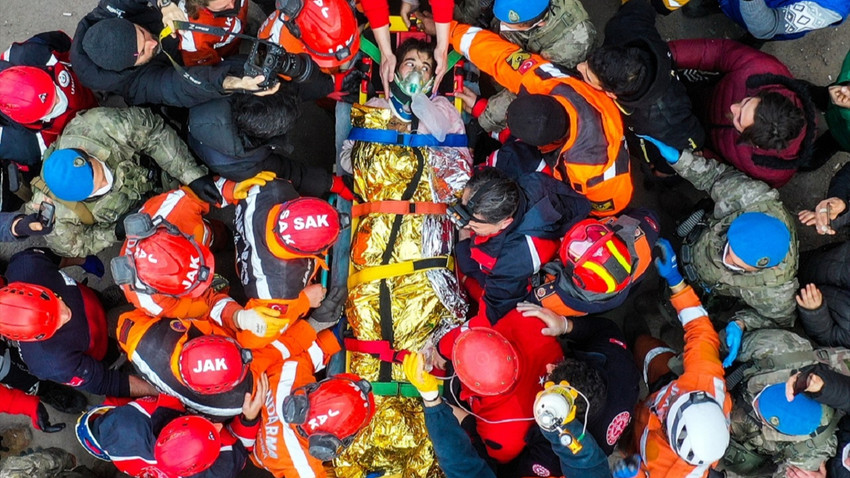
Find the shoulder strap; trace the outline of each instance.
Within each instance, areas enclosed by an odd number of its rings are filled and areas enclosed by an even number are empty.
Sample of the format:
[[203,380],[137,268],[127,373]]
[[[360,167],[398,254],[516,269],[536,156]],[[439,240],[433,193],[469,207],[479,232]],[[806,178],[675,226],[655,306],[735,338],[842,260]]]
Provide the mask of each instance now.
[[54,201],[59,203],[75,213],[83,224],[88,225],[92,225],[96,222],[91,212],[83,202],[77,201],[66,201],[58,198],[54,195],[40,175],[31,181],[31,186],[41,191]]

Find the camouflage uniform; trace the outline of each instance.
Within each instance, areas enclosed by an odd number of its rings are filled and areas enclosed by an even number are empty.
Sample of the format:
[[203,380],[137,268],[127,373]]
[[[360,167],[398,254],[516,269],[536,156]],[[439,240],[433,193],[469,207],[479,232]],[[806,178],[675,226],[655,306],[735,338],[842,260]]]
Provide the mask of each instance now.
[[94,476],[87,472],[83,473],[69,470],[74,467],[75,460],[74,456],[67,452],[58,448],[47,448],[31,452],[21,456],[15,456],[7,458],[0,469],[0,478],[90,478]]
[[[45,160],[54,149],[79,148],[104,162],[113,174],[114,184],[107,194],[77,203],[56,202],[54,231],[46,237],[47,245],[59,255],[69,257],[80,257],[101,251],[117,240],[114,231],[116,220],[133,207],[140,206],[145,195],[155,190],[159,176],[155,171],[142,165],[142,155],[150,158],[169,175],[184,185],[208,173],[206,168],[196,164],[185,144],[163,120],[147,109],[135,107],[118,109],[101,107],[89,110],[77,116],[68,124],[59,138],[45,153]],[[33,187],[33,198],[25,206],[27,213],[37,212],[42,201],[53,196],[35,183]],[[93,224],[87,224],[77,212],[68,205],[81,204],[91,213]]]
[[[798,244],[794,218],[781,203],[778,191],[769,187],[766,183],[753,179],[731,166],[685,151],[677,163],[672,165],[673,169],[700,190],[707,191],[715,202],[713,214],[708,218],[707,228],[692,245],[692,257],[689,264],[697,274],[702,287],[708,292],[739,298],[750,307],[736,312],[734,319],[742,321],[748,330],[770,327],[790,327],[794,323],[796,307],[795,294],[799,287],[796,277],[798,266]],[[728,269],[722,262],[728,228],[733,220],[745,212],[762,212],[780,219],[788,228],[791,234],[791,245],[787,257],[777,266],[756,271],[740,273]]]
[[[572,68],[585,59],[595,43],[597,32],[586,11],[578,0],[551,0],[544,25],[522,32],[499,32],[499,19],[494,19],[494,30],[507,40],[522,47],[526,51],[539,54],[547,60],[568,68]],[[485,131],[491,132],[503,130],[506,125],[506,112],[509,105],[517,96],[506,90],[502,90],[490,98],[486,108],[478,119],[480,124]]]
[[[752,401],[766,386],[787,381],[788,377],[804,366],[822,362],[836,370],[847,374],[847,364],[843,363],[850,355],[850,349],[819,349],[824,352],[816,356],[809,341],[789,331],[776,329],[762,329],[744,335],[738,360],[744,363],[744,379],[731,390],[734,403],[731,418],[731,443],[721,463],[725,469],[747,476],[763,476],[786,477],[786,466],[792,465],[811,471],[817,470],[821,463],[835,455],[837,443],[834,429],[841,415],[832,408],[822,403],[822,417],[820,426],[814,434],[805,436],[793,436],[780,433],[763,422],[752,410]],[[766,465],[772,460],[778,466],[777,470],[758,473],[758,460],[757,456],[763,458]]]

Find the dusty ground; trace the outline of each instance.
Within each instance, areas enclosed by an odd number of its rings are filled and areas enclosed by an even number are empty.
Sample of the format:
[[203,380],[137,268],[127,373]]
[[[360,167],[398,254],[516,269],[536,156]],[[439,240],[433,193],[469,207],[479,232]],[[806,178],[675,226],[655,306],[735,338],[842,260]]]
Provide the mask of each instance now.
[[[0,49],[15,41],[22,41],[35,33],[58,29],[73,35],[77,21],[95,6],[94,0],[0,0]],[[781,58],[797,77],[819,84],[827,84],[833,80],[850,45],[850,25],[813,32],[797,41],[769,43],[762,49]],[[295,135],[296,156],[328,164],[332,161],[332,143],[326,139],[332,136],[333,120],[329,115],[316,107],[308,107]],[[842,152],[819,171],[798,175],[780,191],[788,208],[793,212],[813,206],[824,194],[833,173],[850,158]],[[722,15],[715,15],[699,20],[687,19],[679,13],[659,19],[659,27],[666,38],[709,37],[738,38],[743,31]],[[89,464],[95,461],[83,451],[76,441],[71,430],[76,417],[58,415],[54,410],[52,416],[69,424],[69,429],[59,434],[47,435],[36,431],[33,446],[60,446],[73,452],[81,462]],[[616,0],[584,0],[585,5],[600,31],[620,3]],[[635,201],[641,205],[659,207],[655,195],[644,192],[640,186],[640,174],[636,172],[636,183],[639,189]],[[803,249],[810,249],[825,242],[808,229],[799,231]],[[15,244],[0,244],[0,259],[7,259],[14,252],[34,243],[26,242]],[[88,276],[89,284],[100,290],[112,283],[108,274],[103,280]],[[2,416],[0,420],[0,429],[14,424],[25,424],[27,420]],[[241,476],[250,477],[271,476],[256,470],[246,470]],[[626,307],[615,315],[620,322],[631,313],[631,307]],[[117,252],[114,248],[100,254],[105,263]],[[81,279],[87,276],[79,270],[71,270]],[[672,224],[670,218],[665,218],[665,227]]]

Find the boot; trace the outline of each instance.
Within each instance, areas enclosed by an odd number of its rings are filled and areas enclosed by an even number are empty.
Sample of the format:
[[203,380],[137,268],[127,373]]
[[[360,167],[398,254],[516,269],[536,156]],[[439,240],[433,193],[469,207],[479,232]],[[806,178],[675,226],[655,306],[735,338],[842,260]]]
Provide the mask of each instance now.
[[71,387],[53,382],[49,381],[41,381],[36,394],[44,403],[63,413],[78,415],[85,411],[88,406],[87,398],[80,392]]
[[720,8],[718,0],[691,0],[681,8],[683,14],[689,18],[701,18],[713,14],[722,12]]

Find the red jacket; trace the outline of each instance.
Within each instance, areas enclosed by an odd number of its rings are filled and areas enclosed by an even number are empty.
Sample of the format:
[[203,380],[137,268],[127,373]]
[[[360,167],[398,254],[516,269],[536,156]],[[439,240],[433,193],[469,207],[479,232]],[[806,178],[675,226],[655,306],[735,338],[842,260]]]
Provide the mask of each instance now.
[[[532,414],[533,404],[538,392],[542,391],[548,364],[557,364],[564,359],[563,352],[555,337],[541,335],[541,330],[545,327],[542,321],[536,318],[524,317],[514,309],[492,327],[513,344],[519,356],[520,371],[518,381],[510,392],[497,396],[478,396],[461,384],[460,400],[466,401],[474,414],[490,421],[521,419],[505,423],[488,423],[481,419],[477,419],[477,431],[485,445],[488,455],[500,463],[506,463],[517,457],[526,446],[525,438],[531,426],[535,424]],[[463,326],[452,330],[440,342],[440,352],[450,358],[455,339],[467,327]],[[470,326],[484,325],[488,322],[477,317]]]
[[[183,30],[179,32],[179,46],[183,60],[184,66],[213,65],[220,63],[222,59],[239,53],[240,40],[232,35],[224,37],[200,32]],[[206,8],[199,9],[197,18],[189,18],[190,22],[221,28],[236,34],[243,33],[247,22],[249,1],[242,1],[240,9],[236,16],[227,16],[220,13],[213,12]],[[186,10],[181,1],[180,3],[181,9]]]
[[780,151],[762,149],[746,143],[739,144],[740,134],[733,126],[730,116],[730,106],[763,90],[775,91],[787,97],[797,106],[803,108],[803,101],[800,96],[783,85],[770,81],[754,87],[754,75],[769,74],[792,78],[791,72],[780,60],[770,55],[731,40],[710,39],[674,40],[669,43],[676,66],[683,69],[693,69],[722,73],[722,78],[704,98],[704,105],[694,105],[703,111],[702,124],[707,128],[708,140],[706,155],[731,164],[751,177],[764,181],[772,187],[777,188],[787,183],[796,172],[797,166],[792,164],[781,168],[766,166],[764,162],[786,162],[810,155],[811,144],[816,128],[815,119],[807,114],[807,122],[800,134],[790,142],[788,147]]
[[37,425],[37,409],[40,402],[37,396],[28,395],[22,391],[16,389],[12,389],[4,385],[0,385],[0,413],[14,414],[19,415],[26,415],[30,417],[33,423],[33,427]]

